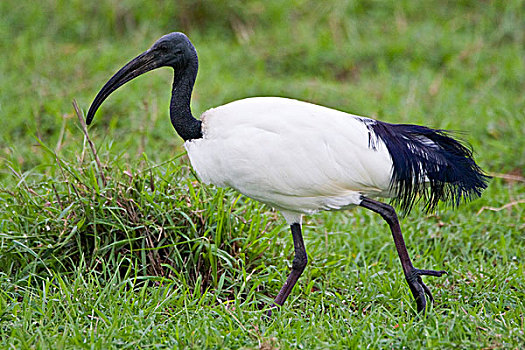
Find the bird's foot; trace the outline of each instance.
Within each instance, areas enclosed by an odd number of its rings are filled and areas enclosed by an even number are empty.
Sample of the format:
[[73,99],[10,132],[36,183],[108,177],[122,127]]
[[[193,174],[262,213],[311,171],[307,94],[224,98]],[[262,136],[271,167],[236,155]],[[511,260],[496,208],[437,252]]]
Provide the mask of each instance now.
[[425,294],[427,295],[431,303],[433,303],[434,299],[430,290],[423,282],[421,278],[423,275],[440,277],[444,274],[447,274],[447,272],[443,270],[439,271],[431,270],[422,270],[414,268],[405,274],[406,279],[412,293],[415,299],[417,307],[417,311],[424,314],[426,307],[427,302]]
[[270,308],[264,315],[263,313],[262,319],[265,321],[270,321],[272,317],[272,314],[274,310],[279,310],[281,306],[275,303],[270,307]]

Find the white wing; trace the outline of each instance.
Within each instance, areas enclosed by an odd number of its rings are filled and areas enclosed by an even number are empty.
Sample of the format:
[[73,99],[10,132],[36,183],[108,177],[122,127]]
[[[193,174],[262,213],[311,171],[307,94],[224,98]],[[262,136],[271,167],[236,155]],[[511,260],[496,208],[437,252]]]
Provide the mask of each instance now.
[[370,132],[364,123],[366,119],[332,109],[296,100],[273,97],[258,97],[236,101],[208,111],[202,115],[204,138],[184,143],[191,162],[202,181],[222,187],[229,186],[250,197],[271,205],[281,210],[297,213],[310,213],[320,210],[343,208],[360,203],[361,194],[372,196],[388,196],[392,169],[392,162],[386,146],[381,141],[376,141],[374,150],[370,145]]

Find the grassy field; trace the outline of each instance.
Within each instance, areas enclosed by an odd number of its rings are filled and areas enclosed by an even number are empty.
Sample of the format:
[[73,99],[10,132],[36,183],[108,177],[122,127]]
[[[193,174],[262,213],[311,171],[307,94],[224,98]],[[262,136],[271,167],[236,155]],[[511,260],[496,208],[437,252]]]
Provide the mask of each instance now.
[[[331,348],[522,348],[525,343],[525,1],[248,1],[215,2],[209,1],[71,1],[45,0],[38,3],[5,0],[0,3],[0,81],[0,113],[3,123],[0,133],[0,348],[35,348],[237,348],[248,349]],[[168,120],[171,75],[167,68],[148,74],[115,93],[103,106],[89,131],[103,166],[98,168],[71,103],[74,98],[85,112],[100,86],[123,64],[150,46],[160,35],[173,31],[186,31],[199,51],[200,68],[192,103],[194,114],[242,97],[265,95],[288,96],[395,123],[412,123],[453,130],[474,148],[477,162],[494,177],[482,198],[454,210],[443,206],[428,216],[417,208],[401,221],[409,251],[418,267],[448,270],[447,277],[426,279],[437,301],[425,319],[417,316],[387,227],[380,217],[362,209],[336,213],[322,213],[305,219],[304,232],[310,263],[284,308],[269,321],[260,318],[288,275],[294,250],[288,227],[278,213],[230,190],[200,185]]]

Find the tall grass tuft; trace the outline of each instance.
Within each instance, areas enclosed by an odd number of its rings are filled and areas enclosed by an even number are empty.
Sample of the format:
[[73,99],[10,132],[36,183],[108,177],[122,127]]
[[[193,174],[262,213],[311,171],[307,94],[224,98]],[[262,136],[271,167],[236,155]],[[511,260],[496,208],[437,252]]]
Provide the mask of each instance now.
[[[91,143],[86,129],[84,148],[75,160],[65,159],[41,142],[40,146],[53,155],[55,162],[50,167],[49,175],[32,180],[32,171],[21,173],[11,168],[12,175],[18,181],[18,185],[0,192],[0,205],[6,209],[0,212],[0,243],[1,247],[0,264],[5,272],[20,281],[35,276],[46,278],[61,273],[71,272],[85,262],[87,270],[116,269],[139,278],[153,279],[160,282],[173,278],[203,290],[211,285],[215,287],[232,284],[238,271],[255,270],[268,244],[267,229],[274,214],[266,211],[264,207],[229,190],[206,188],[198,182],[188,166],[180,161],[184,156],[184,152],[161,164],[151,165],[146,155],[125,170],[114,160],[110,160],[107,154],[101,156],[102,161],[97,161],[96,149],[86,150],[86,143]],[[246,214],[263,211],[263,215]]]

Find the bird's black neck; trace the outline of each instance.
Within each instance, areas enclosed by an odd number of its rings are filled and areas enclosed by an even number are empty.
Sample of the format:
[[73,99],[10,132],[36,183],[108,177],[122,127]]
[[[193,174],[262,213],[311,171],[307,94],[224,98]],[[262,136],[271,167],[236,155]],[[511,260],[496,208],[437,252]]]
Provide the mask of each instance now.
[[170,108],[170,118],[173,126],[180,137],[182,137],[185,141],[200,138],[202,137],[201,125],[201,121],[194,118],[191,112],[190,104],[191,96],[198,69],[198,62],[196,52],[192,58],[190,59],[186,68],[180,71],[175,68],[175,73]]

